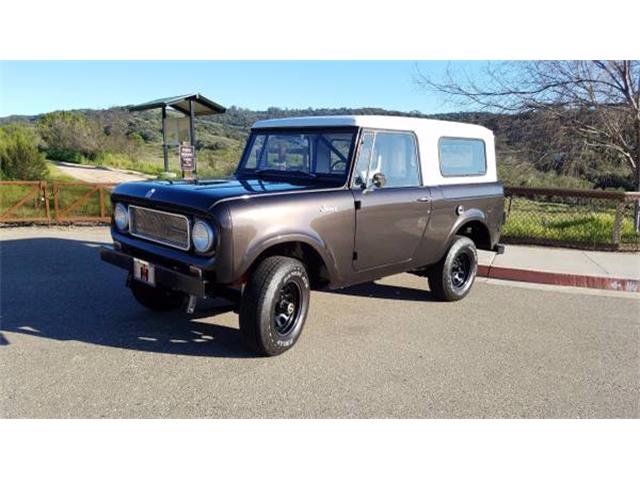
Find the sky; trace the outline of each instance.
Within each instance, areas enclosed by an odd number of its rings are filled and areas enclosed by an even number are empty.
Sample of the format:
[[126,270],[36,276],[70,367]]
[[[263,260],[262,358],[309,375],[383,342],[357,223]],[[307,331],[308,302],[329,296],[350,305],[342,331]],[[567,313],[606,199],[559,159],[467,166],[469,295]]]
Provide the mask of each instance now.
[[127,61],[1,61],[0,66],[0,117],[14,114],[31,115],[57,110],[84,108],[106,108],[141,103],[158,98],[197,92],[225,106],[235,106],[257,110],[263,110],[269,107],[293,108],[320,107],[376,107],[404,111],[416,110],[425,113],[441,113],[459,110],[459,107],[434,94],[421,90],[414,81],[417,69],[436,78],[441,78],[447,68],[470,74],[481,71],[487,62],[475,61],[421,61]]

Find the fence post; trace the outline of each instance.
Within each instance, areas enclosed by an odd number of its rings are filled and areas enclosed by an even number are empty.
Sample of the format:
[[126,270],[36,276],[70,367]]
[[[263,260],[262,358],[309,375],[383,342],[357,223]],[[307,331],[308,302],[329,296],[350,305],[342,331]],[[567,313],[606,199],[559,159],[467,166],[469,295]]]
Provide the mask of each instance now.
[[103,220],[106,215],[105,211],[104,198],[104,191],[102,187],[99,187],[99,202],[100,216]]
[[55,220],[59,222],[59,201],[58,196],[59,198],[58,191],[58,184],[54,183],[53,182],[53,186],[54,206],[54,212]]
[[623,221],[624,212],[626,205],[625,200],[620,200],[616,208],[615,218],[614,220],[612,236],[612,242],[615,247],[618,248],[621,240],[622,221]]
[[41,184],[42,189],[42,193],[44,200],[45,211],[45,215],[49,224],[51,223],[50,210],[48,192],[47,185],[48,185],[46,181],[42,181]]

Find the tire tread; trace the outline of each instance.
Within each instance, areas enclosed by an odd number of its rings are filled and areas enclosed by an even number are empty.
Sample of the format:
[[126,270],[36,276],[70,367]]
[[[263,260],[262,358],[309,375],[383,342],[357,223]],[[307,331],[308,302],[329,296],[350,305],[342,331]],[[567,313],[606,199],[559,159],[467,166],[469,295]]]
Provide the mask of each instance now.
[[266,299],[267,291],[265,287],[278,270],[290,263],[297,266],[302,264],[298,260],[290,257],[280,256],[272,256],[264,259],[252,273],[250,279],[247,283],[244,290],[239,311],[239,322],[241,334],[246,345],[251,349],[262,354],[267,354],[259,337],[258,324],[255,320],[258,316],[263,305]]

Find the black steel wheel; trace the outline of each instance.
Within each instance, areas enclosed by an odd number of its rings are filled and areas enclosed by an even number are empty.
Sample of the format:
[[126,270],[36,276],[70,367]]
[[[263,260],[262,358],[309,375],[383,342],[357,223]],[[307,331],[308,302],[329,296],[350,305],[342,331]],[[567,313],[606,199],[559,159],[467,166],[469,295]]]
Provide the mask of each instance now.
[[239,315],[241,334],[248,347],[260,354],[270,356],[279,355],[293,346],[300,336],[308,310],[310,295],[310,283],[304,265],[297,259],[279,256],[265,258],[254,270],[244,289],[241,301]]
[[281,287],[275,305],[273,319],[275,329],[278,335],[285,338],[295,327],[300,318],[302,293],[300,292],[300,288],[295,281],[290,281]]
[[451,280],[452,284],[455,289],[462,289],[469,280],[471,272],[471,260],[469,257],[468,253],[463,251],[458,254],[453,260],[451,268]]
[[457,236],[444,258],[430,269],[428,273],[429,285],[432,292],[438,299],[445,301],[456,301],[465,297],[469,292],[477,274],[477,253],[474,242],[467,237],[461,236]]

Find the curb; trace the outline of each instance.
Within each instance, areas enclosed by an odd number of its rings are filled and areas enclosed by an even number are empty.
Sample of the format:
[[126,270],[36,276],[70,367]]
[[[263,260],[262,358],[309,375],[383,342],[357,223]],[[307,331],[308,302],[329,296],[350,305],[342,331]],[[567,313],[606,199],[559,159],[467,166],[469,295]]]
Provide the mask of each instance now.
[[513,268],[484,265],[479,265],[477,275],[482,277],[506,280],[555,285],[619,291],[628,292],[640,292],[640,281],[633,279],[627,279],[607,277],[597,277],[584,275],[517,269]]

